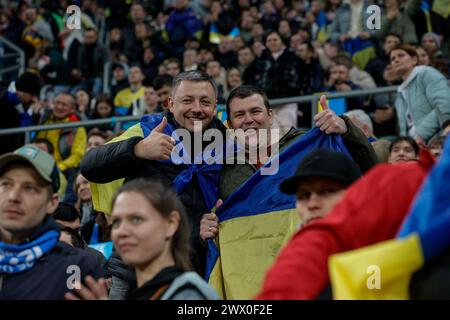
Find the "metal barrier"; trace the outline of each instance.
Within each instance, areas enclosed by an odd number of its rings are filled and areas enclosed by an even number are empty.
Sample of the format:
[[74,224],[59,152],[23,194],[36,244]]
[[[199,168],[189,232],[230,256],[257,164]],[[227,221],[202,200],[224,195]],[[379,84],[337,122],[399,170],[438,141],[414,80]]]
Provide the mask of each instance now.
[[[116,133],[119,130],[122,123],[132,121],[138,121],[142,116],[125,116],[123,117],[116,117],[94,120],[66,123],[60,124],[40,125],[25,127],[13,128],[0,130],[0,136],[7,135],[25,133],[25,144],[30,142],[30,133],[36,131],[45,131],[57,129],[61,129],[81,127],[92,127],[105,124],[114,124]],[[336,93],[318,93],[307,96],[301,96],[277,99],[273,99],[269,101],[272,106],[276,106],[291,103],[303,103],[310,102],[311,104],[312,116],[311,123],[314,123],[313,117],[318,111],[318,102],[322,94],[326,94],[328,99],[344,98],[392,93],[396,91],[397,86],[390,86],[388,87],[376,88],[370,89],[356,90],[348,92]]]
[[16,76],[13,76],[12,79],[15,79],[18,75],[23,73],[25,69],[25,55],[22,49],[21,49],[16,45],[4,37],[0,36],[0,45],[2,45],[9,50],[0,55],[0,58],[5,60],[7,67],[0,67],[0,79],[3,79],[5,75],[10,73],[17,72]]

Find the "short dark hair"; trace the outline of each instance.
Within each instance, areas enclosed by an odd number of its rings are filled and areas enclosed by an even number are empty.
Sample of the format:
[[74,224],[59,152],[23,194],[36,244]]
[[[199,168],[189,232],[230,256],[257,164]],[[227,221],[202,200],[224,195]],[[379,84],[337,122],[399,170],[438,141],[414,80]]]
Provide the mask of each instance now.
[[98,128],[94,128],[89,131],[87,138],[88,139],[93,136],[99,136],[105,140],[105,142],[108,138],[108,135],[104,132],[98,129]]
[[212,86],[217,99],[218,95],[218,91],[217,86],[213,78],[205,72],[204,71],[196,70],[191,70],[193,71],[189,71],[183,72],[177,75],[174,79],[172,85],[172,94],[174,94],[178,88],[182,81],[203,82],[209,82]]
[[402,43],[402,39],[400,35],[398,33],[392,32],[388,32],[390,33],[387,33],[383,40],[384,41],[386,41],[387,37],[391,36],[394,37],[398,38],[400,42],[401,43]]
[[120,188],[114,197],[112,203],[112,207],[113,209],[118,196],[122,193],[127,192],[134,192],[139,194],[146,198],[146,199],[164,219],[167,219],[173,211],[179,212],[180,216],[179,226],[172,239],[171,252],[175,261],[175,266],[176,266],[184,270],[191,270],[190,256],[189,223],[185,211],[184,206],[171,186],[159,180],[147,178],[137,178],[126,183]]
[[53,155],[54,153],[54,149],[53,145],[48,139],[44,138],[37,138],[33,140],[34,145],[35,144],[45,144],[47,146],[48,152],[49,154]]
[[259,87],[252,85],[241,85],[231,91],[228,98],[226,102],[226,110],[228,119],[230,119],[230,105],[233,100],[237,98],[242,99],[249,97],[255,94],[261,95],[263,97],[264,103],[265,106],[267,110],[271,109],[271,107],[267,96],[264,90]]
[[156,77],[155,78],[153,82],[153,86],[155,90],[158,90],[165,86],[167,86],[172,87],[173,79],[173,77],[167,74],[163,74],[165,75],[159,75]]
[[389,154],[391,153],[394,146],[399,143],[404,141],[410,144],[413,148],[416,155],[418,155],[419,151],[419,146],[416,141],[412,138],[408,136],[398,136],[398,137],[394,139],[389,147]]

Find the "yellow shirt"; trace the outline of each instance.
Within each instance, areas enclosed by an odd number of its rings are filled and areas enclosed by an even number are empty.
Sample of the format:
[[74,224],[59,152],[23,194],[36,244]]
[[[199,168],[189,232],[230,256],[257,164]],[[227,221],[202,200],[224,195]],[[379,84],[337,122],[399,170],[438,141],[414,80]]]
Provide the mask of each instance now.
[[133,101],[137,100],[144,96],[145,88],[142,86],[138,91],[132,92],[130,88],[126,88],[122,90],[117,93],[114,99],[114,106],[116,107],[116,111],[121,115],[125,115],[130,107],[132,105]]
[[[83,157],[85,153],[87,145],[87,136],[86,131],[84,127],[77,128],[73,128],[74,132],[75,132],[70,149],[70,153],[69,156],[63,159],[63,158],[59,149],[59,143],[60,137],[62,130],[58,129],[46,131],[40,131],[36,137],[47,139],[53,145],[54,149],[54,153],[53,155],[57,164],[58,168],[62,171],[72,168],[78,168]],[[66,123],[69,122],[69,117],[62,120],[56,120],[51,117],[44,124]]]

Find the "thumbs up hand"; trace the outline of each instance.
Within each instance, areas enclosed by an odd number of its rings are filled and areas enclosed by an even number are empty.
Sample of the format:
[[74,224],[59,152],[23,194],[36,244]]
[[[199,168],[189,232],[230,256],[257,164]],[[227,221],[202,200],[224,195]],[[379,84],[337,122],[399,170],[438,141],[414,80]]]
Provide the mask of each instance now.
[[134,150],[135,156],[141,159],[152,160],[169,160],[171,155],[172,150],[175,144],[175,140],[170,136],[164,133],[163,132],[167,124],[167,120],[165,116],[160,124],[154,128],[150,134],[145,138],[135,145]]
[[320,98],[320,103],[322,107],[323,111],[314,116],[315,124],[322,131],[328,134],[345,134],[348,130],[344,120],[335,114],[329,107],[326,100],[326,96],[322,95]]

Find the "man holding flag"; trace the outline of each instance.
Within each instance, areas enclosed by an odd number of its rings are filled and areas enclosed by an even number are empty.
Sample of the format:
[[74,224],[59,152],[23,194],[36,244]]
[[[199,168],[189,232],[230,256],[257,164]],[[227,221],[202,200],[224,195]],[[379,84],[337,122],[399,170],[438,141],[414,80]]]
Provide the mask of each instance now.
[[[219,188],[221,197],[225,202],[222,207],[222,199],[217,202],[220,207],[217,213],[209,213],[204,215],[201,222],[200,233],[202,240],[213,239],[219,232],[219,219],[221,229],[216,245],[209,244],[210,250],[208,258],[207,275],[211,285],[226,299],[247,299],[252,297],[259,289],[266,268],[273,260],[281,247],[288,239],[298,224],[294,197],[283,196],[274,186],[296,168],[300,159],[314,148],[328,148],[348,154],[346,146],[360,168],[356,169],[365,172],[377,162],[375,153],[361,131],[353,125],[348,118],[336,116],[328,107],[324,95],[321,100],[323,111],[316,116],[316,129],[304,134],[293,127],[277,142],[278,147],[274,149],[274,141],[268,147],[270,157],[266,159],[259,158],[257,163],[251,163],[247,158],[245,164],[228,164],[223,166]],[[257,87],[245,85],[233,90],[227,102],[228,124],[234,129],[242,129],[248,134],[260,135],[259,131],[270,130],[273,122],[273,113],[264,91]],[[279,157],[280,167],[278,173],[272,176],[261,175],[261,169],[275,157]],[[253,239],[260,239],[256,247]],[[246,256],[246,259],[237,260],[239,256]]]
[[[186,129],[190,134],[191,141],[195,139],[194,130],[194,122],[201,123],[201,131],[211,128],[219,129],[225,137],[225,128],[221,122],[214,117],[217,111],[217,88],[212,78],[203,72],[199,71],[188,71],[180,74],[175,78],[171,96],[169,100],[169,110],[162,114],[155,114],[142,118],[140,123],[129,129],[121,136],[107,144],[91,150],[84,159],[81,166],[81,172],[89,181],[97,183],[108,183],[121,178],[128,180],[142,176],[148,176],[160,179],[173,186],[177,192],[187,211],[191,228],[191,241],[193,248],[193,264],[197,272],[204,274],[205,249],[199,242],[199,224],[202,214],[210,211],[215,204],[217,199],[218,180],[221,166],[217,164],[206,164],[203,160],[201,164],[174,164],[171,159],[171,151],[179,141],[175,141],[171,136],[175,129]],[[106,194],[114,194],[114,189],[104,190],[102,185],[93,185],[93,193],[96,197],[94,204],[97,210],[104,212],[109,212],[109,198],[100,199]],[[115,181],[116,186],[122,184],[123,180]],[[187,150],[191,157],[195,156],[192,150]],[[195,145],[184,142],[179,145]]]

